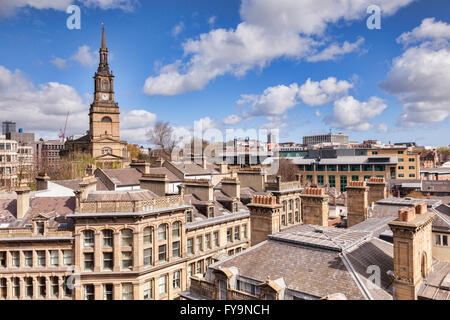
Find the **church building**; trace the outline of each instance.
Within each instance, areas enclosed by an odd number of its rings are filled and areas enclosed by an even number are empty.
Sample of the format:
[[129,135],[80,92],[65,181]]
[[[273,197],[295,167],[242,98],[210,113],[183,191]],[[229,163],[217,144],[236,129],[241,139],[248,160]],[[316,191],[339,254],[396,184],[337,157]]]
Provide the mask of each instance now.
[[75,139],[68,139],[65,144],[64,154],[71,154],[80,152],[85,153],[90,153],[100,166],[107,168],[119,163],[121,168],[127,167],[130,161],[127,146],[127,142],[120,140],[120,115],[118,103],[114,99],[114,76],[108,65],[108,50],[106,46],[105,31],[103,26],[101,47],[99,51],[99,65],[97,71],[94,76],[94,102],[90,105],[89,118],[89,130],[86,135]]

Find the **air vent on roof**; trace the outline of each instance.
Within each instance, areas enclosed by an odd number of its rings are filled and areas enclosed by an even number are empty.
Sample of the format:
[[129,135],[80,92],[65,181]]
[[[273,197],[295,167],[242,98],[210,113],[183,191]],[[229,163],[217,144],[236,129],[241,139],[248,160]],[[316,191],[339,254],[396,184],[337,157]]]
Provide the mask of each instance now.
[[323,233],[325,232],[321,229],[315,228],[314,231],[316,233]]

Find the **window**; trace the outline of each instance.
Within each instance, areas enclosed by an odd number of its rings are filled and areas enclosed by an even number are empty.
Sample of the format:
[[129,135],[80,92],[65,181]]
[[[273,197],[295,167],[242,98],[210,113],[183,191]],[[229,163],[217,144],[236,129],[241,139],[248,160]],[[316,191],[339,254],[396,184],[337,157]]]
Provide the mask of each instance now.
[[292,218],[292,212],[289,212],[288,217],[288,223],[293,223]]
[[325,171],[325,165],[317,165],[316,167],[316,171]]
[[147,248],[149,249],[144,249],[144,267],[148,267],[152,265],[152,248]]
[[181,256],[180,245],[180,241],[177,241],[172,243],[172,256],[175,258],[177,258]]
[[113,300],[114,294],[113,296],[114,289],[113,284],[106,284],[104,285],[103,286],[103,299],[106,300]]
[[38,288],[38,296],[41,297],[46,297],[46,281],[45,277],[39,277],[37,278]]
[[158,248],[158,256],[159,262],[163,262],[166,261],[167,256],[166,253],[166,245],[160,245]]
[[352,181],[359,181],[359,176],[357,175],[352,175]]
[[189,210],[187,211],[186,212],[187,221],[188,223],[193,221],[193,214],[191,210]]
[[415,168],[415,166],[409,166],[410,171],[411,170],[414,170]]
[[36,231],[38,235],[44,235],[45,226],[44,222],[37,222],[36,225]]
[[28,298],[32,298],[33,296],[33,279],[31,277],[27,277],[23,280],[25,280],[25,296]]
[[373,167],[372,165],[363,164],[363,171],[372,171]]
[[167,234],[166,229],[167,231],[167,225],[165,224],[163,224],[158,227],[158,241],[163,241],[167,239]]
[[416,160],[413,158],[409,158],[408,160],[409,162],[413,162]]
[[203,251],[203,238],[202,236],[198,236],[196,239],[196,251],[197,253]]
[[295,199],[295,209],[298,209],[299,207],[299,199]]
[[415,174],[409,174],[409,177],[415,177]]
[[193,275],[194,263],[192,263],[188,265],[188,281],[190,276],[191,277]]
[[359,165],[350,165],[350,170],[353,171],[360,171],[361,169],[361,165],[357,164]]
[[208,207],[208,216],[209,218],[213,218],[214,216],[214,207]]
[[102,155],[105,155],[112,154],[112,149],[108,147],[104,147],[103,149],[102,147]]
[[327,171],[336,171],[336,165],[327,165]]
[[374,166],[375,171],[384,171],[386,170],[386,166],[384,165],[377,164],[375,165]]
[[[64,296],[68,297],[72,296],[72,287],[74,284],[74,279],[72,279],[73,278],[66,276],[68,277],[63,277],[63,292]],[[72,282],[69,281],[69,279],[71,279]],[[69,282],[71,285],[72,286],[69,286]]]
[[32,267],[33,265],[33,252],[31,251],[24,251],[24,258],[25,266],[28,267]]
[[187,241],[187,253],[189,254],[193,254],[193,238],[189,238]]
[[313,180],[313,176],[311,175],[307,175],[306,177],[307,181],[312,182]]
[[148,245],[152,244],[153,240],[153,228],[151,227],[147,227],[144,229],[143,242],[144,240],[144,245]]
[[94,232],[91,230],[85,230],[83,233],[83,242],[84,248],[93,248],[94,246]]
[[179,289],[180,287],[181,272],[180,270],[173,273],[173,289]]
[[347,180],[347,176],[343,175],[341,176],[340,177],[340,190],[341,192],[345,192],[346,190]]
[[234,231],[234,240],[236,241],[240,240],[240,228],[239,226],[235,226]]
[[299,214],[296,210],[295,215],[295,222],[299,222]]
[[233,204],[233,212],[238,212],[239,211],[238,208],[238,204],[239,203],[235,202]]
[[113,268],[113,253],[111,252],[104,252],[103,255],[103,269],[106,270],[112,270]]
[[448,241],[448,237],[447,235],[435,234],[435,245],[440,246],[449,246]]
[[144,283],[144,300],[149,300],[153,298],[153,292],[152,288],[153,286],[152,280],[150,280]]
[[159,278],[159,295],[162,295],[167,293],[166,283],[167,281],[167,276],[163,276]]
[[179,222],[175,222],[174,224],[173,222],[172,229],[172,236],[173,238],[177,238],[180,237],[180,224]]
[[397,176],[401,177],[404,177],[404,174],[400,174]]
[[211,238],[211,234],[206,234],[205,237],[205,242],[207,250],[212,249]]
[[124,247],[131,247],[133,243],[133,237],[132,230],[128,229],[124,229],[122,230],[121,231],[121,246]]
[[109,248],[113,247],[113,231],[111,230],[103,230],[102,233],[103,243],[103,247],[105,248]]
[[329,175],[328,178],[329,183],[330,187],[334,187],[336,186],[335,181],[335,176],[333,175]]
[[232,242],[232,228],[228,228],[227,231],[227,242],[230,243]]
[[398,168],[399,170],[403,170],[404,168],[404,166],[399,166]]
[[20,279],[18,277],[14,277],[13,279],[12,277],[12,296],[15,298],[19,298],[20,296]]
[[94,253],[84,253],[84,270],[87,271],[93,271],[94,265]]
[[403,151],[398,151],[398,154],[403,154],[405,152]]
[[340,165],[338,166],[339,170],[340,171],[348,171],[348,165]]
[[288,210],[291,211],[292,210],[293,202],[291,199],[289,202],[288,200]]
[[50,282],[51,296],[54,297],[58,297],[59,293],[59,281],[58,277],[52,277],[50,278]]
[[318,183],[319,185],[323,185],[324,183],[324,175],[318,175],[317,177]]
[[196,273],[198,274],[202,274],[203,272],[203,261],[201,260],[199,261],[197,261],[196,268]]
[[59,264],[59,254],[58,250],[50,250],[50,265],[53,266],[58,266]]
[[46,265],[46,251],[42,250],[38,250],[40,251],[37,251],[37,265],[40,266],[45,267]]
[[7,295],[7,291],[6,278],[0,278],[0,298],[2,299],[6,299]]
[[364,175],[364,180],[367,180],[371,178],[371,176],[369,175]]
[[122,252],[122,268],[123,270],[132,269],[133,260],[132,253],[131,251],[124,251],[126,252]]
[[286,226],[286,216],[283,214],[281,217],[281,224],[284,226]]
[[133,285],[130,283],[125,283],[123,284],[122,285],[122,300],[132,300],[133,298]]
[[0,267],[5,268],[6,266],[6,253],[7,252],[3,251],[1,252],[0,253]]
[[404,159],[402,158],[398,158],[398,162],[404,162]]
[[213,233],[213,244],[215,248],[219,247],[219,234],[217,231]]
[[69,266],[72,265],[72,251],[70,250],[63,250],[63,263],[65,266]]

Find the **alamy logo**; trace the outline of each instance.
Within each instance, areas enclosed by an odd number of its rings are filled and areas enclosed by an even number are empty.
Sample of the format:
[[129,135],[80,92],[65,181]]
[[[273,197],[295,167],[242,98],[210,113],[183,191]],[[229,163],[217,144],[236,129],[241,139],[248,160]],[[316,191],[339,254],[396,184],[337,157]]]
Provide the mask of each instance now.
[[367,28],[371,30],[376,29],[381,29],[381,10],[380,6],[376,5],[370,5],[367,9],[367,14],[371,14],[368,18],[366,22]]
[[69,30],[77,29],[81,29],[81,11],[79,6],[75,5],[71,5],[67,7],[66,12],[66,13],[71,15],[66,19],[66,25]]

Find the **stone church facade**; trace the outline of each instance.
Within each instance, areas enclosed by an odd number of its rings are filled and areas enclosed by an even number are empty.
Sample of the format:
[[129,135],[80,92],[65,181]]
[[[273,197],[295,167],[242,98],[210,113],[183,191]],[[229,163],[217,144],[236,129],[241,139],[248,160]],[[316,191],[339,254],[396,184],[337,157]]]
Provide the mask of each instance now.
[[99,65],[97,71],[94,76],[94,100],[90,107],[89,116],[89,130],[86,135],[76,139],[66,140],[64,154],[71,154],[80,152],[85,153],[90,153],[95,160],[103,167],[112,167],[115,163],[120,165],[121,168],[129,166],[129,153],[127,149],[127,141],[120,141],[120,121],[119,117],[120,113],[118,104],[114,99],[114,76],[108,65],[108,50],[106,46],[105,31],[103,27],[101,47],[99,51]]

